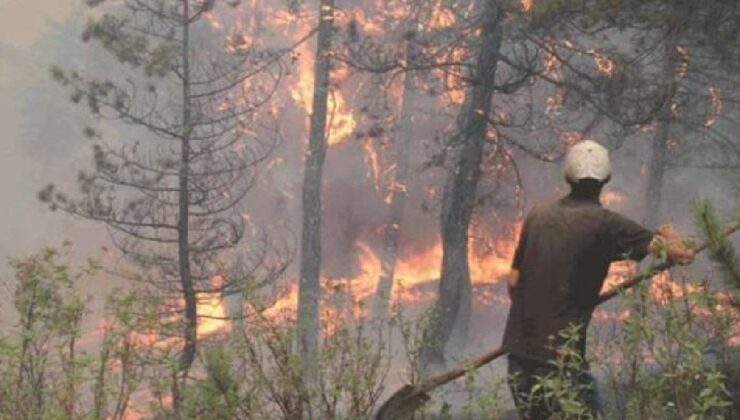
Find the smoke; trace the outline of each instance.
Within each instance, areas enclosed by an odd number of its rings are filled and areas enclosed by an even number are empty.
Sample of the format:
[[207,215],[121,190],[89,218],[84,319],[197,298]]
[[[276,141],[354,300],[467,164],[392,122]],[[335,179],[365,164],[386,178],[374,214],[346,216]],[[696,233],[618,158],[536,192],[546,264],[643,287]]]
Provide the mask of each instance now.
[[[30,48],[24,41],[0,44],[0,123],[4,128],[4,146],[0,155],[0,186],[5,202],[0,208],[0,256],[20,255],[68,239],[77,244],[80,256],[96,252],[96,246],[109,242],[101,227],[47,211],[36,199],[36,192],[51,180],[73,191],[77,169],[89,165],[89,146],[81,132],[90,121],[84,111],[69,105],[65,91],[49,81],[48,68],[53,64],[109,71],[115,66],[100,57],[100,52],[79,43],[80,19],[60,17],[74,10],[58,0],[45,0],[45,16],[57,16],[57,23],[33,24]],[[324,190],[323,275],[328,278],[357,278],[364,271],[361,243],[380,255],[382,228],[390,212],[386,200],[394,153],[401,139],[397,138],[401,78],[391,83],[390,97],[380,97],[380,87],[360,75],[347,74],[333,84],[341,90],[358,126],[341,143],[331,146],[326,161]],[[295,246],[300,233],[300,204],[307,115],[305,104],[295,100],[289,89],[297,84],[310,54],[303,54],[290,64],[277,106],[282,143],[260,171],[258,184],[243,204],[252,227]],[[421,83],[412,111],[414,122],[410,183],[401,231],[400,261],[426,253],[439,243],[439,202],[447,169],[429,163],[444,150],[439,139],[449,137],[455,109],[431,87]],[[503,193],[494,201],[478,208],[475,223],[475,244],[503,237],[513,241],[509,227],[535,203],[559,197],[567,192],[559,163],[544,163],[520,151],[512,152],[520,173],[524,200],[521,209],[513,191],[514,179],[510,173],[500,176],[488,173],[484,188],[495,188],[497,179],[503,179]],[[721,171],[672,168],[666,178],[660,219],[673,222],[683,231],[694,231],[688,204],[693,200],[709,199],[717,203],[721,214],[728,215],[738,203],[733,187],[736,180]],[[606,190],[624,197],[609,206],[638,221],[644,218],[645,168],[649,160],[650,133],[632,136],[622,145],[611,141],[608,129],[596,129],[591,137],[612,147],[613,178]],[[472,329],[474,339],[467,352],[472,353],[498,344],[507,311],[504,286],[500,279],[486,279],[486,283],[474,287],[475,303]],[[436,277],[420,279],[426,292],[435,293]],[[368,143],[378,155],[380,172],[375,171],[368,150]],[[292,266],[283,280],[287,285],[295,282],[296,266]],[[101,295],[111,287],[98,285],[90,286],[90,294]],[[522,133],[521,141],[531,140],[542,133]],[[430,272],[438,271],[440,261],[429,260]],[[268,34],[287,44],[290,39]],[[117,136],[124,139],[130,133],[122,130]]]

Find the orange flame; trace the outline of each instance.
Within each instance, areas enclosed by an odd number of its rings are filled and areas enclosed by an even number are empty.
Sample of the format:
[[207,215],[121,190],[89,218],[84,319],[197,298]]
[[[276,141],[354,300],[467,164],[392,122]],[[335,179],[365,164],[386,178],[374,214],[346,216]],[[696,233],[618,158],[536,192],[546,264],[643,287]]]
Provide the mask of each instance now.
[[597,69],[601,74],[607,77],[612,77],[616,69],[616,65],[613,59],[605,55],[600,53],[593,50],[589,50],[588,53],[592,56]]
[[[434,291],[420,292],[417,287],[436,281],[439,277],[443,250],[441,241],[437,241],[435,244],[419,252],[400,258],[396,264],[394,285],[391,294],[392,302],[397,303],[420,303],[429,301],[434,295]],[[491,244],[484,253],[471,249],[469,260],[472,284],[494,284],[509,272],[521,225],[518,223],[511,226],[508,233]],[[375,295],[377,282],[381,274],[381,260],[377,252],[368,244],[361,242],[357,244],[359,251],[360,273],[354,277],[339,279],[324,279],[325,288],[332,284],[346,284],[346,291],[359,306],[359,310],[355,312],[355,317],[365,313]],[[297,285],[292,288],[270,308],[264,312],[268,319],[294,312],[297,305],[298,289]],[[321,316],[325,318],[331,313],[326,312]]]
[[[231,326],[227,318],[227,312],[221,291],[214,292],[202,293],[199,297],[197,305],[197,311],[199,318],[197,324],[197,332],[198,338],[208,337],[217,333],[222,333],[230,331]],[[222,288],[224,281],[223,277],[216,275],[212,281],[214,289],[219,290]]]
[[433,9],[430,21],[429,20],[428,26],[432,29],[438,29],[451,27],[456,21],[454,13],[449,9],[443,8],[438,5],[438,6]]
[[614,191],[605,191],[601,197],[601,202],[606,206],[618,205],[618,204],[622,203],[625,199],[624,195]]
[[[308,131],[310,116],[313,111],[314,57],[312,49],[307,42],[298,47],[296,54],[298,65],[297,81],[289,88],[292,98],[305,112],[306,116],[305,123],[306,131]],[[327,99],[328,119],[327,129],[328,142],[330,146],[342,143],[353,133],[357,123],[347,103],[341,90],[332,89]],[[338,71],[334,71],[333,77],[337,78]]]
[[374,185],[376,192],[380,191],[380,178],[381,174],[379,153],[376,149],[375,145],[372,138],[366,138],[363,143],[363,147],[365,151],[364,158],[368,164],[369,168],[369,177],[373,178]]
[[[196,335],[198,339],[202,339],[223,333],[228,333],[231,327],[226,306],[220,291],[199,293],[197,297],[197,308]],[[184,340],[180,337],[163,337],[156,331],[148,331],[150,332],[135,333],[132,340],[138,345],[159,348],[169,348],[181,345]],[[214,276],[212,280],[212,285],[214,290],[218,290],[223,284],[223,277],[219,276]],[[180,317],[177,315],[171,315],[161,321],[165,324],[172,323],[179,321]],[[177,297],[171,305],[177,308],[184,308],[184,299]]]
[[690,58],[687,49],[681,46],[676,46],[676,52],[678,56],[678,62],[676,65],[676,75],[680,78],[684,78],[687,73],[689,68]]
[[715,125],[722,111],[723,107],[723,102],[721,98],[717,89],[712,86],[709,90],[711,101],[712,110],[705,122],[705,127],[709,128]]

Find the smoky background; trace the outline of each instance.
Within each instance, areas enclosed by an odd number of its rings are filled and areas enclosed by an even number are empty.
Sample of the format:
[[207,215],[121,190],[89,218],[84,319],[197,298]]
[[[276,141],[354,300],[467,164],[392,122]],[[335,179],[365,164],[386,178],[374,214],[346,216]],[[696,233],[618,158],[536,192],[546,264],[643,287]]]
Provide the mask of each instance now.
[[[4,127],[0,163],[0,190],[4,199],[0,211],[0,257],[23,255],[45,245],[56,245],[65,240],[73,241],[79,259],[92,255],[111,258],[100,246],[110,246],[105,229],[60,213],[50,213],[37,198],[38,191],[51,180],[74,191],[78,169],[90,164],[90,143],[81,132],[86,125],[101,127],[83,109],[71,106],[67,93],[49,78],[49,68],[54,65],[114,73],[120,64],[106,60],[99,50],[79,40],[85,22],[80,1],[38,0],[27,2],[7,0],[0,3],[2,38],[0,42],[0,125]],[[377,257],[382,249],[381,228],[387,217],[388,166],[392,159],[398,130],[398,101],[376,88],[384,83],[398,90],[404,78],[378,80],[347,70],[336,83],[343,98],[336,111],[344,118],[332,130],[342,140],[329,148],[324,175],[324,250],[322,274],[327,281],[375,281]],[[305,92],[301,92],[301,75],[310,59],[311,47],[286,67],[285,85],[278,94],[281,142],[259,173],[257,184],[243,205],[251,227],[295,249],[300,226],[300,200],[304,149],[307,136]],[[454,106],[439,110],[445,94],[431,88],[417,92],[413,116],[413,144],[410,160],[411,173],[400,238],[399,262],[423,256],[430,271],[438,270],[438,259],[440,197],[446,169],[428,165],[438,154],[454,122]],[[497,190],[497,196],[478,205],[471,230],[473,254],[480,258],[510,259],[519,220],[535,203],[555,199],[567,193],[560,161],[544,162],[513,146],[511,157],[517,164],[521,188],[514,188],[515,175],[509,172],[495,179],[485,178],[480,188],[481,192]],[[604,122],[586,135],[612,148],[613,176],[605,191],[606,206],[639,221],[645,220],[646,173],[651,153],[651,131],[621,136],[615,128]],[[659,220],[670,221],[686,233],[695,231],[689,203],[703,199],[714,201],[722,217],[737,211],[739,178],[734,171],[700,168],[670,167],[664,180]],[[500,278],[474,278],[474,303],[469,346],[455,351],[453,359],[460,359],[497,345],[503,330],[508,303],[505,297],[505,282]],[[126,283],[114,277],[102,276],[80,288],[92,297],[87,327],[94,328],[103,305],[103,296]],[[531,126],[512,130],[510,136],[541,143],[543,150],[558,150],[560,139],[541,122],[533,121]],[[436,277],[414,279],[422,305],[429,304],[436,289]],[[143,135],[112,124],[101,126],[110,137],[123,139]],[[288,289],[296,284],[295,261],[280,280],[277,288]],[[14,320],[7,305],[0,303],[0,325],[10,325]],[[231,261],[250,249],[248,240],[225,259]],[[702,274],[710,265],[703,256],[691,270]],[[265,29],[277,44],[291,38]],[[545,104],[548,91],[537,91],[534,103]],[[734,134],[738,127],[721,121],[719,129]],[[597,321],[594,328],[613,329],[613,323]],[[722,113],[737,113],[736,105],[725,104]],[[2,300],[10,301],[12,290],[1,290]],[[5,278],[11,273],[3,264],[0,273]],[[531,113],[544,113],[544,107]],[[573,124],[573,131],[583,124]]]

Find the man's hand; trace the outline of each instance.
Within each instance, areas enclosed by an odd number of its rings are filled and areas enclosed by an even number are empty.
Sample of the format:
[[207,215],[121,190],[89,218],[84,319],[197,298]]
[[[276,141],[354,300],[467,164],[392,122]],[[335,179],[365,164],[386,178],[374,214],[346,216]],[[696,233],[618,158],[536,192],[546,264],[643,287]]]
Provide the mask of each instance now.
[[658,228],[649,248],[649,252],[653,255],[659,257],[663,255],[670,261],[676,264],[685,265],[693,262],[695,254],[693,241],[683,235],[671,224],[662,224]]

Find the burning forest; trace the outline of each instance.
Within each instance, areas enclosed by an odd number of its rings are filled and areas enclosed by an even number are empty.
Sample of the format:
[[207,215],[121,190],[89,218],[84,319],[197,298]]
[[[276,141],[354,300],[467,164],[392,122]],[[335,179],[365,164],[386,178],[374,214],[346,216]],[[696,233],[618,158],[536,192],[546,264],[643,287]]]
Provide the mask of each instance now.
[[[68,3],[67,18],[39,36],[31,53],[50,83],[33,80],[12,99],[26,104],[16,118],[24,119],[6,166],[16,171],[7,178],[23,186],[7,195],[20,224],[29,207],[40,213],[24,224],[7,228],[2,250],[8,260],[0,304],[0,418],[46,419],[740,419],[740,261],[734,247],[740,229],[740,139],[735,136],[738,126],[737,68],[740,67],[740,5],[731,0],[88,0]],[[18,162],[35,162],[33,176],[19,176]],[[55,223],[73,226],[57,235]],[[24,208],[20,191],[34,201]]]

